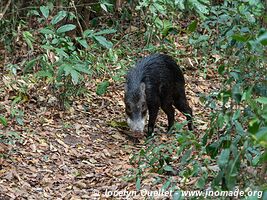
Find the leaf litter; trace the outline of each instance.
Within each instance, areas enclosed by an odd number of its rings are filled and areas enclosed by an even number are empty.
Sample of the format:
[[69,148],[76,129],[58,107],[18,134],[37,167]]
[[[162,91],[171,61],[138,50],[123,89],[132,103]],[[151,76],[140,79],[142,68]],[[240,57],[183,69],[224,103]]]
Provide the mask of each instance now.
[[[0,159],[0,199],[111,199],[102,195],[108,190],[123,190],[136,191],[135,179],[125,180],[126,175],[133,175],[131,169],[137,167],[130,163],[129,159],[133,153],[138,152],[145,144],[137,144],[130,140],[124,132],[125,126],[125,119],[123,99],[123,88],[122,83],[110,83],[108,92],[99,96],[95,94],[91,94],[90,98],[85,97],[74,102],[71,109],[62,111],[53,107],[52,96],[45,94],[46,89],[35,90],[31,89],[31,94],[19,107],[24,113],[24,121],[22,126],[18,125],[14,119],[8,122],[6,127],[1,126],[0,132],[4,137],[12,132],[18,133],[19,137],[14,144],[6,144],[0,143],[0,154],[7,156]],[[190,104],[194,110],[196,129],[196,134],[204,132],[208,125],[208,110],[204,109],[199,99],[199,94],[208,92],[218,86],[215,80],[200,80],[196,81],[195,76],[199,76],[199,71],[195,70],[187,71],[187,93]],[[1,78],[1,87],[6,89],[0,95],[1,112],[8,116],[11,112],[11,101],[14,90],[10,85],[10,80],[6,76]],[[160,133],[166,129],[166,117],[161,111],[158,119],[156,132]],[[145,189],[160,189],[162,184],[152,184],[153,178],[147,178],[141,183]],[[165,180],[169,177],[150,172],[150,177],[160,177]],[[185,118],[176,110],[176,120],[181,122]],[[89,90],[96,92],[97,84],[91,84]],[[163,133],[161,138],[158,142],[164,142],[168,140]],[[141,199],[140,195],[132,198]]]

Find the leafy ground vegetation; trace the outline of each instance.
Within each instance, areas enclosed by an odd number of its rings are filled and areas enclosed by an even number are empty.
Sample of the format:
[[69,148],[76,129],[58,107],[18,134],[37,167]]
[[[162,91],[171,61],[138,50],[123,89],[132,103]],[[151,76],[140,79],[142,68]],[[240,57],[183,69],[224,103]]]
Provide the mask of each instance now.
[[[267,199],[267,163],[267,75],[266,56],[267,34],[266,1],[254,0],[223,1],[213,0],[110,0],[92,1],[88,0],[72,1],[55,0],[45,1],[17,1],[5,0],[0,2],[0,162],[0,199],[209,199]],[[134,141],[125,134],[126,129],[123,95],[125,75],[130,67],[141,57],[156,52],[167,53],[175,59],[185,73],[187,97],[194,112],[194,131],[187,131],[185,119],[181,113],[176,112],[176,123],[173,129],[173,134],[166,134],[167,123],[166,116],[161,112],[158,118],[154,137],[138,141]],[[216,195],[185,197],[182,191],[217,191]],[[171,192],[171,195],[161,196],[152,193],[144,195],[143,190],[154,191]],[[232,191],[228,197],[219,195],[219,191]],[[130,195],[114,193],[115,191],[133,191]]]

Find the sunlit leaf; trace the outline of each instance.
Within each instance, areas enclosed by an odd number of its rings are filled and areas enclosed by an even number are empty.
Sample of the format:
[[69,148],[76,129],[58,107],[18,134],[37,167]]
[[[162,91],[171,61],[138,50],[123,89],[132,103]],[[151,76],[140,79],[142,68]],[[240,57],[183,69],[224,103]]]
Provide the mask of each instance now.
[[108,41],[105,37],[101,36],[94,36],[94,40],[95,39],[103,46],[109,49],[112,48],[113,45],[112,42]]
[[73,84],[76,85],[78,84],[80,73],[75,70],[71,70],[70,72]]
[[76,40],[85,48],[88,48],[89,46],[86,40],[84,39],[78,39],[80,40]]
[[51,24],[55,25],[56,24],[66,17],[67,13],[66,11],[59,11],[57,15],[53,17],[52,21],[51,19]]
[[49,14],[49,7],[47,6],[42,6],[41,5],[40,10],[42,14],[45,18],[48,18]]
[[32,51],[33,49],[33,42],[35,41],[33,35],[28,31],[24,31],[23,33],[23,37],[27,44],[31,49]]
[[170,172],[174,172],[173,168],[169,165],[165,165],[167,166],[164,166],[164,170]]
[[260,97],[256,99],[256,101],[263,104],[267,104],[267,97]]
[[225,166],[228,162],[230,154],[230,149],[226,148],[228,149],[223,149],[221,153],[218,158],[218,161],[217,162],[220,168],[225,167]]
[[88,29],[83,32],[83,37],[92,37],[92,36],[94,32],[95,31],[91,30]]
[[138,192],[141,188],[141,181],[140,177],[137,177],[136,182],[136,188]]
[[54,31],[48,28],[42,28],[39,32],[45,35],[48,34],[54,34]]
[[67,24],[62,26],[57,29],[57,33],[64,33],[75,29],[77,27],[73,24]]

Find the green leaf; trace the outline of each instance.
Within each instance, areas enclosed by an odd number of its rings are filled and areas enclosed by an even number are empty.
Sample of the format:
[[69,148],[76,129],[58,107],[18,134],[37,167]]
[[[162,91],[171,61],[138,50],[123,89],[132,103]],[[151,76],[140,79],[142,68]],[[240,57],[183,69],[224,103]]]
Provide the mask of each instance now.
[[33,69],[33,68],[39,59],[37,58],[31,60],[27,63],[26,64],[26,65],[23,70],[23,73],[26,73]]
[[65,76],[68,76],[71,72],[73,69],[72,65],[68,63],[65,63],[61,65],[62,68],[65,73]]
[[27,44],[31,49],[32,50],[33,50],[33,46],[32,42],[34,42],[34,39],[31,33],[27,31],[24,31],[23,33],[23,37]]
[[250,133],[254,134],[259,130],[260,124],[260,123],[258,119],[254,119],[250,121],[248,126],[248,130]]
[[239,119],[239,118],[241,114],[241,110],[239,109],[237,109],[234,113],[232,119],[233,121]]
[[242,93],[241,89],[240,84],[235,84],[232,89],[232,98],[238,103],[240,103],[242,98]]
[[196,183],[196,187],[202,189],[204,188],[205,184],[205,179],[202,177],[200,177]]
[[5,117],[4,116],[0,116],[0,121],[3,126],[7,126],[7,121]]
[[261,96],[267,97],[267,81],[264,83],[265,82],[261,83],[261,81],[257,83],[253,86],[255,87],[253,88],[258,95]]
[[84,39],[77,39],[77,40],[83,47],[87,49],[89,46],[86,40]]
[[213,182],[212,180],[213,185],[220,185],[223,177],[224,177],[224,172],[221,170],[213,180]]
[[40,13],[36,10],[29,10],[28,14],[31,16],[40,16]]
[[230,154],[230,150],[228,147],[227,149],[223,149],[221,153],[218,158],[218,161],[217,162],[220,168],[224,168],[227,164],[229,159]]
[[171,181],[169,180],[167,180],[164,184],[161,189],[162,191],[166,191],[169,186],[171,185]]
[[16,117],[16,120],[18,124],[22,126],[24,123],[23,118],[19,117]]
[[66,58],[69,58],[69,55],[65,52],[63,48],[56,48],[55,51],[56,49],[56,54],[59,56]]
[[62,65],[58,68],[56,80],[59,82],[62,81],[64,70],[65,66],[63,65]]
[[78,84],[80,73],[73,69],[73,70],[70,71],[71,76],[73,84],[76,85]]
[[182,200],[184,198],[181,191],[176,190],[173,194],[173,195],[172,199],[175,200]]
[[157,157],[153,157],[149,162],[149,163],[152,167],[158,160],[158,158]]
[[240,42],[247,42],[249,38],[248,36],[244,36],[239,34],[236,34],[232,36],[232,40],[233,39]]
[[42,48],[46,50],[53,50],[55,48],[51,45],[41,45]]
[[47,19],[49,15],[49,7],[47,6],[42,6],[41,5],[40,10],[43,16]]
[[106,29],[102,30],[93,34],[96,35],[94,36],[98,35],[111,34],[116,32],[118,30],[112,29]]
[[173,168],[169,165],[165,165],[167,166],[164,166],[164,170],[168,172],[174,172]]
[[257,140],[257,142],[266,148],[267,148],[267,127],[265,127],[261,128],[256,134],[255,137]]
[[221,76],[222,75],[225,73],[225,65],[220,65],[218,68],[218,72]]
[[57,29],[57,33],[64,33],[75,29],[77,27],[73,24],[67,24],[62,26]]
[[58,12],[58,14],[56,16],[55,15],[51,21],[51,24],[54,25],[56,24],[66,17],[67,13],[66,11],[62,11]]
[[256,101],[262,104],[267,104],[267,97],[260,97],[256,99]]
[[72,65],[68,63],[65,63],[61,65],[58,70],[58,75],[57,73],[58,80],[59,80],[61,76],[63,71],[64,71],[65,78],[66,77],[69,75],[71,76],[72,81],[74,85],[78,84],[79,79],[80,75],[81,74],[77,71],[75,69]]
[[39,71],[36,73],[37,78],[38,77],[41,78],[45,77],[52,78],[53,76],[53,74],[51,72],[43,70]]
[[191,33],[195,31],[197,27],[197,22],[195,19],[188,27],[188,31]]
[[155,4],[154,2],[151,6],[155,7],[158,12],[164,15],[166,14],[166,9],[160,4],[155,2]]
[[54,31],[48,28],[42,28],[39,32],[45,35],[48,34],[54,34]]
[[[253,158],[252,163],[253,166],[257,166],[258,162],[259,163],[261,156],[261,154],[258,154]],[[267,141],[267,140],[266,139],[266,141]]]
[[239,72],[233,71],[229,73],[231,74],[230,75],[237,81],[241,80],[240,79],[240,75]]
[[215,158],[216,155],[217,157],[219,146],[220,148],[220,143],[219,142],[215,142],[211,144],[206,147],[207,154],[211,156],[211,158]]
[[205,17],[202,15],[208,14],[209,12],[208,5],[207,7],[204,3],[208,4],[210,2],[208,1],[203,0],[201,1],[192,1],[192,4],[194,5],[192,5],[196,10],[198,14],[202,17]]
[[171,22],[172,21],[166,20],[163,21],[163,26],[162,31],[161,31],[163,36],[167,36],[169,33],[170,32],[173,30],[175,30],[175,28]]
[[141,149],[139,153],[140,156],[143,157],[147,154],[146,153],[144,149]]
[[244,133],[244,130],[241,124],[241,123],[236,120],[235,122],[234,120],[234,123],[237,133],[242,134]]
[[158,16],[154,21],[155,24],[158,29],[162,29],[163,27],[163,20],[161,20]]
[[83,32],[83,37],[92,37],[94,32],[95,31],[91,30],[88,29]]
[[74,69],[80,72],[87,73],[85,74],[92,75],[93,72],[89,69],[87,65],[77,64],[77,66],[76,64],[74,68],[76,68]]
[[185,8],[185,0],[175,0],[175,5],[177,5],[180,10],[184,10]]
[[218,118],[216,122],[214,122],[218,124],[216,125],[220,128],[222,128],[224,125],[225,121],[224,118],[225,120],[225,115],[224,114],[220,112],[218,116]]
[[232,190],[235,185],[236,185],[237,177],[238,176],[240,175],[238,171],[238,169],[237,169],[239,164],[238,164],[240,161],[240,153],[239,151],[238,155],[235,156],[234,159],[229,159],[228,164],[225,170],[225,177],[224,175],[226,182],[227,188],[230,190]]
[[98,41],[101,45],[109,49],[112,48],[113,44],[112,42],[108,41],[105,37],[101,36],[93,36],[94,39]]
[[105,4],[101,3],[100,6],[104,11],[108,12],[107,7]]
[[186,151],[185,152],[181,159],[181,164],[185,164],[188,160],[190,157],[192,152],[192,148]]
[[266,46],[267,44],[267,31],[258,37],[258,41],[263,45]]
[[141,181],[140,177],[137,177],[136,182],[136,188],[138,192],[141,188]]
[[104,95],[102,94],[106,93],[107,89],[109,85],[109,81],[103,81],[102,83],[98,84],[96,92],[97,95]]

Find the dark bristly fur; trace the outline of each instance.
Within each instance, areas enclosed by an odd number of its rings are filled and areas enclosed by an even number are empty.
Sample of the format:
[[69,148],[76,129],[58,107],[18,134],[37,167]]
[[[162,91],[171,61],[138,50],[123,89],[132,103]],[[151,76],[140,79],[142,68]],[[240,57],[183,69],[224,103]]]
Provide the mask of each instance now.
[[170,129],[174,122],[174,110],[173,105],[179,110],[185,114],[186,114],[187,120],[189,121],[188,126],[191,131],[193,129],[192,122],[192,111],[187,102],[184,88],[185,82],[183,74],[179,67],[176,63],[170,56],[162,54],[154,54],[144,58],[138,62],[137,61],[136,67],[133,68],[128,72],[126,80],[125,99],[126,104],[128,102],[138,104],[142,94],[140,90],[140,85],[145,84],[145,95],[146,103],[148,108],[149,114],[148,134],[153,133],[155,121],[160,106],[168,117],[169,124],[168,129]]

